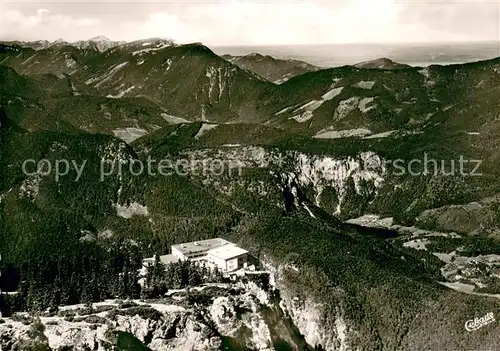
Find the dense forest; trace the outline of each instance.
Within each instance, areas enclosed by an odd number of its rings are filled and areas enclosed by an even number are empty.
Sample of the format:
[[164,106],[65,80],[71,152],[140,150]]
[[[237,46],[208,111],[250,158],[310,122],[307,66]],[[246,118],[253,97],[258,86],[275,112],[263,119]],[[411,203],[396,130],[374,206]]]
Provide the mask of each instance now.
[[3,291],[9,291],[14,293],[1,295],[1,310],[4,317],[18,311],[41,312],[47,310],[56,311],[60,305],[86,304],[111,299],[157,298],[162,296],[170,289],[183,288],[211,282],[222,282],[223,276],[219,269],[210,269],[203,264],[199,265],[189,261],[182,261],[165,265],[159,259],[158,254],[154,263],[147,267],[142,287],[139,283],[142,258],[139,248],[135,245],[114,243],[105,248],[90,244],[80,245],[79,249],[66,254],[30,258],[20,266],[3,265],[0,286]]

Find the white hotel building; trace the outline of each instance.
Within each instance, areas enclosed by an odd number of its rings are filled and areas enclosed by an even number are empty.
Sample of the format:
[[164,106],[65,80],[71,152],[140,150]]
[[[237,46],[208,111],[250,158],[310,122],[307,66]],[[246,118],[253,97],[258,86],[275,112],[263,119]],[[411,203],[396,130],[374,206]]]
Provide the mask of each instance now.
[[[205,261],[209,264],[217,267],[225,272],[232,272],[247,267],[248,261],[248,251],[241,248],[235,244],[221,238],[215,238],[206,240],[177,244],[171,246],[171,254],[160,256],[160,261],[164,264],[175,262],[180,260],[201,261]],[[148,258],[143,261],[145,266],[154,263],[154,258]]]

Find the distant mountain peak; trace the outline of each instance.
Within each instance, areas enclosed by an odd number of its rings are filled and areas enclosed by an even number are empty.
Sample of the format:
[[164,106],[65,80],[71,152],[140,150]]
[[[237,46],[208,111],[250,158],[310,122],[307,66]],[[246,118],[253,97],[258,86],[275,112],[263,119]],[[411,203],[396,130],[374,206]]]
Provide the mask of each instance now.
[[255,53],[251,53],[247,55],[244,56],[248,57],[263,57],[265,56],[259,53],[253,52]]
[[107,42],[111,42],[112,40],[105,36],[101,35],[94,37],[88,40],[88,41],[92,41],[96,42],[101,41]]
[[80,49],[87,49],[92,48],[96,49],[100,52],[102,52],[112,48],[120,45],[125,44],[125,42],[119,41],[114,41],[105,36],[100,35],[85,41],[78,41],[70,44]]
[[157,46],[158,48],[158,45],[165,46],[170,46],[175,45],[175,41],[169,38],[159,37],[152,37],[150,38],[140,39],[129,42],[122,42],[124,46],[125,45],[130,47],[139,46],[143,47],[152,46]]
[[200,42],[192,42],[194,43],[189,43],[182,46],[187,49],[188,49],[192,52],[208,54],[212,56],[216,56],[216,54],[208,47],[202,43]]
[[405,64],[401,64],[394,61],[386,57],[382,57],[377,59],[369,61],[364,61],[354,65],[354,67],[358,68],[377,69],[398,69],[412,67],[410,66]]
[[60,38],[51,43],[54,45],[57,44],[63,44],[68,43],[62,38]]
[[153,40],[158,41],[172,41],[172,39],[167,37],[153,37],[149,38],[143,39],[143,41]]
[[271,56],[258,53],[251,53],[242,56],[222,55],[224,59],[241,68],[252,72],[264,79],[279,84],[283,83],[295,76],[305,73],[318,70],[318,68],[305,62],[292,59],[278,59]]

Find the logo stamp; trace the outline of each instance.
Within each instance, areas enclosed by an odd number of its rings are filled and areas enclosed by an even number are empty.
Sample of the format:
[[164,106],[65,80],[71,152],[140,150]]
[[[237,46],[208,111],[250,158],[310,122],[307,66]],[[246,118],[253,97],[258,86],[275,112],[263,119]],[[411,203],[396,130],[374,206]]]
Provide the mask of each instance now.
[[479,329],[495,321],[495,318],[493,312],[489,312],[484,316],[480,318],[476,318],[469,320],[466,321],[465,325],[465,329],[470,332],[470,331],[474,331]]

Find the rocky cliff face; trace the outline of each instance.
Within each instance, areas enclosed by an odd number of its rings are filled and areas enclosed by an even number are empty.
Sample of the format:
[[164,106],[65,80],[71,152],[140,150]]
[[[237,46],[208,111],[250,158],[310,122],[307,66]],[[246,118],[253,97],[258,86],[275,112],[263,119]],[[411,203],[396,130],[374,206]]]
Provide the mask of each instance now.
[[[277,150],[270,150],[262,147],[242,146],[234,146],[215,149],[208,149],[188,152],[181,154],[191,160],[191,172],[198,175],[202,175],[203,165],[217,164],[226,165],[231,176],[227,178],[215,177],[209,171],[203,179],[205,185],[211,185],[225,195],[232,195],[243,189],[260,198],[275,201],[285,194],[285,202],[297,207],[304,204],[320,207],[333,215],[352,217],[364,211],[363,206],[374,198],[383,183],[386,171],[383,159],[373,152],[362,152],[354,156],[339,157],[321,156],[299,152],[289,152],[281,153]],[[266,171],[271,177],[258,179],[253,176],[250,180],[246,175],[256,169]]]
[[326,304],[316,301],[311,295],[304,296],[298,293],[291,287],[289,278],[287,273],[300,274],[300,269],[294,265],[284,264],[277,265],[268,263],[266,266],[272,273],[272,284],[275,289],[279,291],[280,299],[279,305],[284,315],[288,316],[296,327],[307,343],[314,348],[321,348],[325,350],[347,350],[351,349],[349,345],[350,333],[357,333],[352,326],[348,326],[345,319],[347,317],[336,307],[334,323],[331,322],[331,316],[326,316]]
[[[295,170],[291,173],[281,175],[288,184],[295,183],[304,189],[310,189],[314,200],[314,204],[319,207],[324,207],[333,214],[340,215],[346,202],[350,201],[350,197],[356,196],[365,197],[373,197],[383,182],[385,169],[381,158],[376,154],[369,152],[363,152],[353,157],[338,158],[326,157],[320,157],[301,153],[294,155],[293,161]],[[336,204],[333,211],[328,205],[333,203]]]
[[116,345],[118,336],[122,332],[132,335],[153,350],[180,350],[186,345],[191,345],[191,350],[217,350],[220,343],[220,338],[214,337],[209,327],[199,322],[191,315],[180,309],[176,311],[172,309],[169,313],[162,313],[157,320],[136,314],[123,316],[118,315],[115,319],[99,314],[92,314],[82,318],[82,321],[70,321],[57,317],[40,318],[40,320],[29,323],[13,322],[8,319],[0,328],[2,350],[14,350],[34,342],[33,337],[33,331],[38,329],[40,337],[35,342],[48,346],[52,350],[58,350],[67,347],[73,347],[77,350],[91,349],[96,350],[107,350],[112,345]]
[[[228,285],[206,286],[195,288],[188,292],[184,290],[173,291],[164,299],[156,301],[130,301],[126,302],[108,301],[93,304],[92,309],[81,305],[62,307],[56,315],[49,316],[46,312],[40,317],[31,317],[26,314],[20,314],[4,319],[0,325],[0,345],[2,350],[13,350],[31,345],[44,345],[52,350],[61,350],[65,347],[73,347],[77,350],[106,350],[113,345],[119,344],[124,337],[133,337],[152,350],[218,350],[223,346],[257,350],[274,350],[277,344],[287,345],[293,350],[303,350],[308,347],[301,335],[296,334],[293,325],[285,324],[286,315],[274,298],[276,290],[260,283],[246,281]],[[305,316],[296,320],[305,321],[309,317]]]

